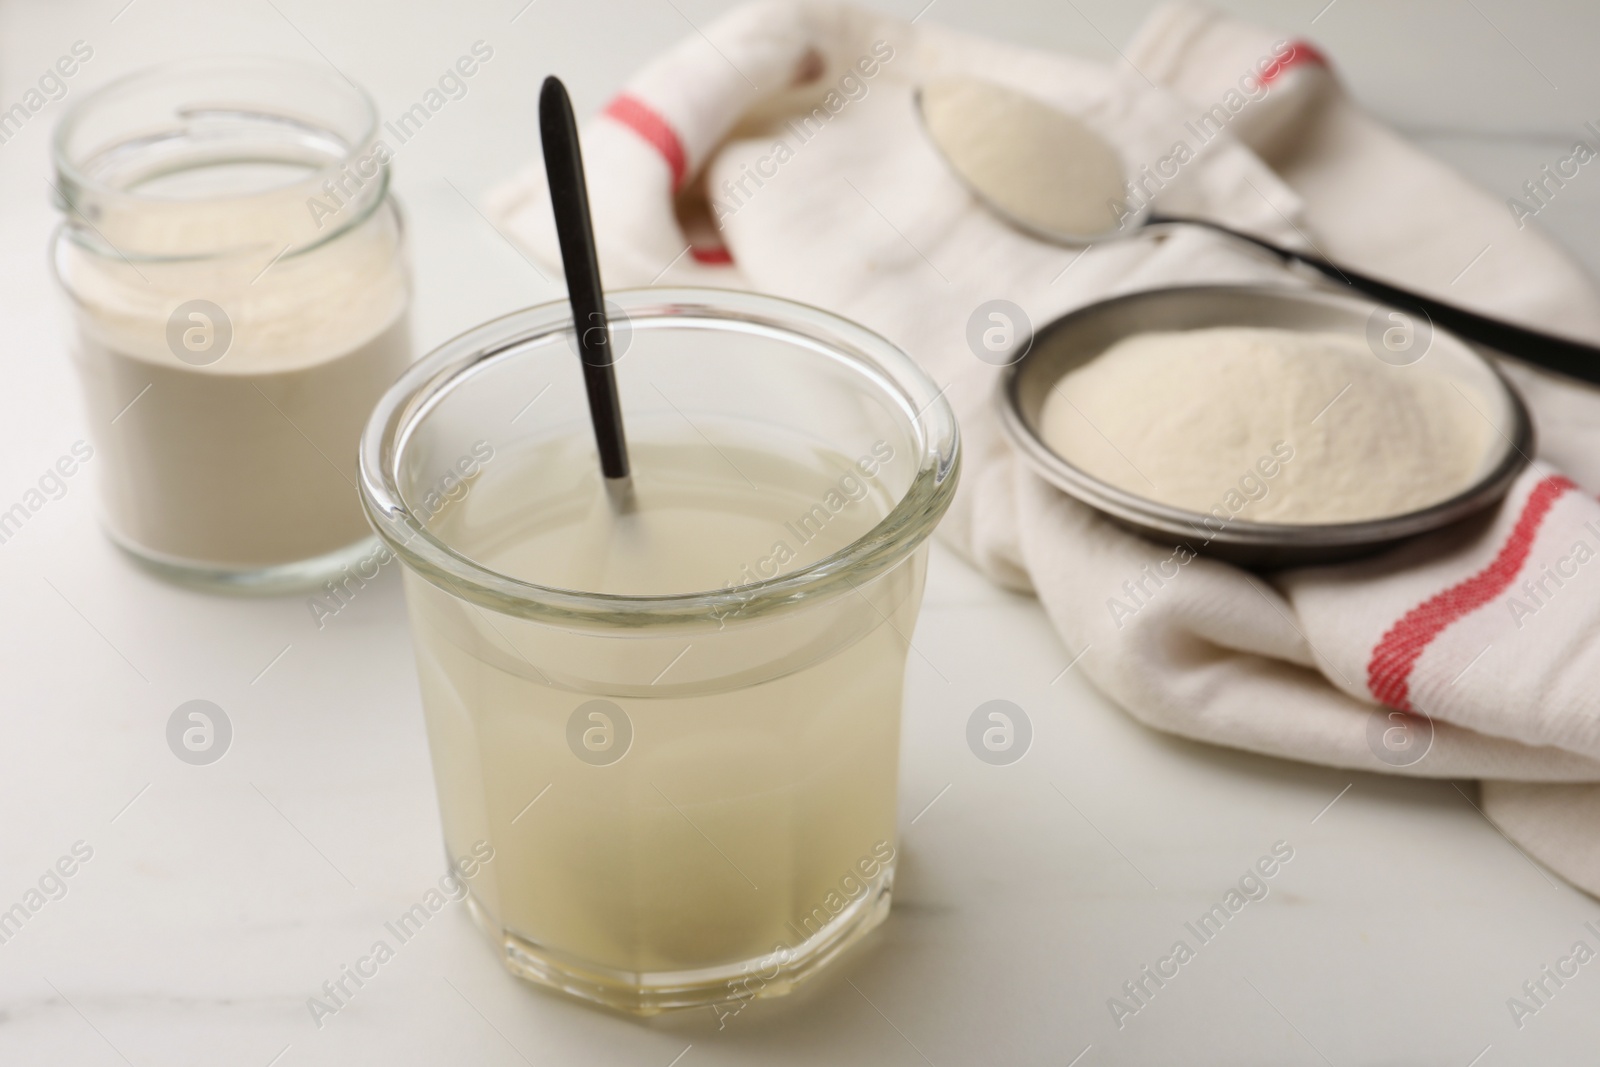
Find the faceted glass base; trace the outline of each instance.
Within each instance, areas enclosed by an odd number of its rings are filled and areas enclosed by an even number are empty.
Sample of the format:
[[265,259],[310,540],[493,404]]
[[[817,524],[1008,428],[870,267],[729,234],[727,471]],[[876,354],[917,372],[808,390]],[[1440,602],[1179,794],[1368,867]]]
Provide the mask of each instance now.
[[622,972],[574,960],[504,929],[470,892],[466,900],[474,922],[501,948],[503,964],[514,974],[535,983],[587,1001],[640,1016],[651,1016],[674,1010],[733,1004],[785,995],[888,918],[894,870],[890,868],[873,880],[866,892],[820,930],[794,946],[737,963],[699,970],[666,972]]

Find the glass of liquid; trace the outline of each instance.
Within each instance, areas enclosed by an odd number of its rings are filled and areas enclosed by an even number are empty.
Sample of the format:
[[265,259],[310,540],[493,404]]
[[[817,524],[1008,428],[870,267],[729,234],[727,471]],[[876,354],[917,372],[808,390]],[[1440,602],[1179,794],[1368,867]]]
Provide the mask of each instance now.
[[886,918],[894,874],[898,743],[903,681],[925,575],[927,540],[956,490],[959,437],[949,403],[906,355],[870,331],[814,308],[742,292],[662,289],[613,293],[613,343],[632,468],[630,494],[611,493],[601,476],[567,304],[522,310],[456,338],[411,368],[378,404],[361,441],[360,492],[374,527],[402,561],[447,852],[454,857],[486,841],[494,855],[469,878],[469,908],[515,974],[579,997],[640,1014],[783,994]]

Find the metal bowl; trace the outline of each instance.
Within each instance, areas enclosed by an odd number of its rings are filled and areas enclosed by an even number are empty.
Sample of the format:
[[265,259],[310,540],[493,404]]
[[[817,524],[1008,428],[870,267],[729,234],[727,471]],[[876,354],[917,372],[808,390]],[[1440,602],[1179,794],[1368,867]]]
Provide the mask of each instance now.
[[1064,374],[1094,358],[1121,339],[1139,333],[1230,326],[1263,327],[1369,336],[1369,324],[1392,309],[1344,292],[1281,287],[1228,285],[1180,287],[1143,291],[1090,304],[1047,324],[1017,346],[1025,354],[1007,368],[997,396],[1004,430],[1025,460],[1050,483],[1129,529],[1169,545],[1181,542],[1197,552],[1259,569],[1323,563],[1357,557],[1464,519],[1497,504],[1529,461],[1534,448],[1534,427],[1521,397],[1481,350],[1435,326],[1419,364],[1470,387],[1489,402],[1485,415],[1498,434],[1474,484],[1459,494],[1420,510],[1371,520],[1324,524],[1289,524],[1231,520],[1219,528],[1211,515],[1161,504],[1111,485],[1078,468],[1049,449],[1038,430],[1041,411],[1051,389]]

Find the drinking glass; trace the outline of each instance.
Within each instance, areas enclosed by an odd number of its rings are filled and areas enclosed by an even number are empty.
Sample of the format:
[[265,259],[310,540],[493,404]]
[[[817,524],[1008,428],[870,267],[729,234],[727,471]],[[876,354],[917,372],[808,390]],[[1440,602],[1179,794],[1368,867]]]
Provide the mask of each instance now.
[[447,854],[492,853],[467,879],[469,908],[515,974],[574,995],[639,1014],[783,994],[886,918],[894,876],[897,768],[903,679],[925,576],[927,540],[952,499],[958,476],[958,431],[948,402],[909,357],[875,333],[818,309],[751,293],[660,288],[612,293],[613,345],[634,477],[627,500],[603,490],[567,304],[525,309],[462,334],[413,366],[377,405],[360,444],[360,490],[371,522],[402,563]]

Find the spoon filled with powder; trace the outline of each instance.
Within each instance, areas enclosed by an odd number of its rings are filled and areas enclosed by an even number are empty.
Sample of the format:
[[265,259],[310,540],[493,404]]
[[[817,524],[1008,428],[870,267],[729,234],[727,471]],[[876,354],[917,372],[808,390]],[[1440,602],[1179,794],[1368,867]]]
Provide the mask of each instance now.
[[1134,236],[1144,227],[1162,225],[1200,226],[1266,251],[1280,259],[1310,267],[1331,282],[1408,311],[1458,335],[1579,380],[1600,384],[1600,347],[1517,326],[1396,286],[1312,254],[1286,248],[1204,218],[1166,216],[1150,212],[1147,201],[1131,208],[1127,168],[1111,143],[1087,123],[1030,95],[987,80],[963,76],[938,79],[918,88],[916,103],[929,139],[961,182],[996,215],[1028,233],[1054,243],[1077,246]]

